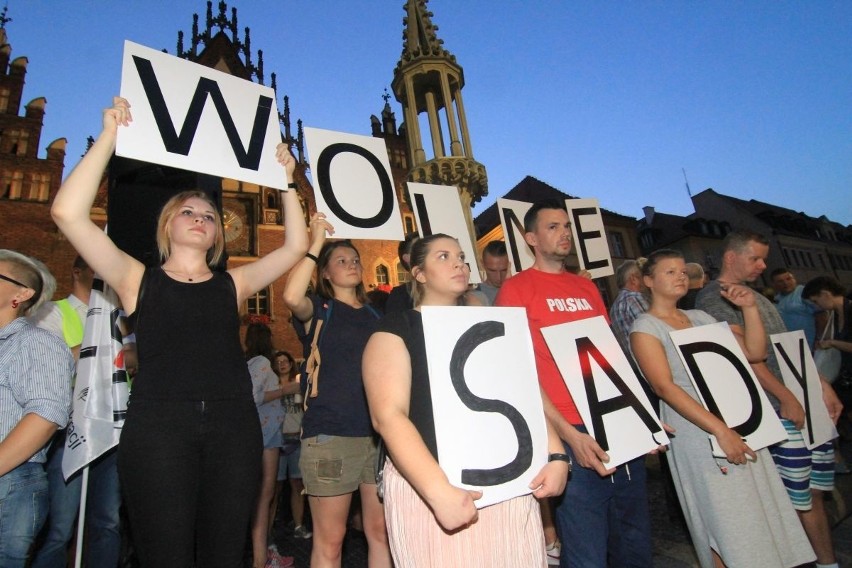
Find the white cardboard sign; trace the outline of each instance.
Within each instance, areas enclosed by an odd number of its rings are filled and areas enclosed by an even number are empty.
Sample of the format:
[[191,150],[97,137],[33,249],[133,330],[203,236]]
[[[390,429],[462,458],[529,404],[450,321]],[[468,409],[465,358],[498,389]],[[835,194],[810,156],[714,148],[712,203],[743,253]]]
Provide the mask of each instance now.
[[458,487],[482,490],[484,496],[475,503],[478,508],[530,493],[529,484],[547,462],[547,434],[530,333],[524,309],[495,307],[447,307],[423,306],[422,314],[440,466],[452,484]]
[[608,454],[610,458],[607,467],[620,465],[656,449],[659,445],[668,444],[669,440],[630,364],[604,317],[597,317],[541,328],[542,334],[589,433]]
[[614,270],[607,241],[605,228],[597,199],[566,199],[565,202],[571,222],[571,226],[577,255],[580,268],[589,271],[593,279],[614,274]]
[[273,89],[125,40],[120,93],[130,103],[133,121],[129,126],[118,128],[116,154],[124,157],[238,180],[279,189],[286,188],[286,175],[275,158],[275,150],[281,139],[278,112]]
[[384,139],[312,128],[305,128],[305,139],[311,163],[317,210],[325,213],[328,220],[335,229],[334,237],[373,240],[395,240],[400,241],[404,239],[402,220]]
[[784,333],[770,335],[769,338],[778,361],[784,383],[802,405],[806,415],[804,426],[801,431],[806,445],[810,450],[836,438],[838,434],[835,426],[830,418],[822,397],[822,389],[818,372],[803,331],[797,330]]
[[[786,432],[753,373],[751,367],[726,322],[720,322],[670,332],[671,338],[704,407],[738,433],[753,451],[761,449],[787,439]],[[721,458],[726,457],[714,436],[709,435],[713,454]]]
[[471,239],[458,190],[455,186],[449,186],[411,182],[407,183],[417,221],[418,233],[423,237],[438,233],[443,233],[456,238],[465,254],[466,261],[470,268],[470,282],[476,284],[481,282],[480,272],[477,259],[475,244]]
[[534,252],[525,241],[524,234],[523,219],[528,210],[532,207],[531,203],[513,200],[497,198],[497,207],[510,261],[510,274],[516,274],[532,266],[535,261]]

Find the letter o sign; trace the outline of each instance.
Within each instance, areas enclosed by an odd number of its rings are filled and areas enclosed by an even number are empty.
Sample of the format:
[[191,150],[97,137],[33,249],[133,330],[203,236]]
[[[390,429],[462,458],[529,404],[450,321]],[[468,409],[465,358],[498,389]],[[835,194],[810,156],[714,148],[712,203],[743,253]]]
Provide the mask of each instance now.
[[[392,182],[382,164],[376,156],[363,147],[349,143],[333,143],[326,147],[319,156],[316,166],[317,182],[323,197],[332,213],[349,225],[361,228],[371,228],[380,227],[388,221],[394,210],[394,192]],[[372,166],[378,177],[381,185],[382,203],[380,210],[374,216],[365,218],[355,216],[345,210],[334,194],[331,182],[330,174],[331,164],[335,157],[344,153],[351,153],[362,157]]]

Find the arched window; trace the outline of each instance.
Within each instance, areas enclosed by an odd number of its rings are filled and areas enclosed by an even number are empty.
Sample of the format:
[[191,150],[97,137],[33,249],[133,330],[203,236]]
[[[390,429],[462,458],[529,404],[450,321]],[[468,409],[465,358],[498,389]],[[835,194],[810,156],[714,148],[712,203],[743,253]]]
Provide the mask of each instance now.
[[381,264],[376,267],[376,280],[378,285],[385,285],[389,284],[389,275],[388,268]]
[[397,275],[397,279],[400,284],[407,283],[410,279],[410,273],[405,269],[401,263],[397,263],[396,267]]

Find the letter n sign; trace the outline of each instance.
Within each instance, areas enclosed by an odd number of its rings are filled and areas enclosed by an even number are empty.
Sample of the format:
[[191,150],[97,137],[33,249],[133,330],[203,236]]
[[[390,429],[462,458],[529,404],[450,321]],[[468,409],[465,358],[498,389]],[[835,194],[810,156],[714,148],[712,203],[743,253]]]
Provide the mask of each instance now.
[[497,204],[502,228],[510,260],[511,273],[516,274],[533,265],[535,261],[534,252],[526,242],[524,237],[525,233],[523,225],[524,216],[531,207],[531,203],[499,198]]
[[242,181],[279,189],[286,187],[285,173],[275,158],[275,147],[282,141],[274,91],[270,88],[130,42],[125,41],[120,94],[129,101],[134,120],[128,127],[119,127],[116,152],[119,156]]
[[335,238],[350,238],[380,240],[403,240],[403,226],[385,144],[383,139],[305,127],[305,138],[312,169],[317,210],[325,213],[335,229]]
[[[757,381],[745,356],[727,324],[722,322],[669,332],[702,405],[710,412],[719,418],[740,435],[753,450],[758,450],[786,439],[786,431],[773,410],[762,388]],[[714,436],[709,435],[713,452],[718,457],[725,457]]]

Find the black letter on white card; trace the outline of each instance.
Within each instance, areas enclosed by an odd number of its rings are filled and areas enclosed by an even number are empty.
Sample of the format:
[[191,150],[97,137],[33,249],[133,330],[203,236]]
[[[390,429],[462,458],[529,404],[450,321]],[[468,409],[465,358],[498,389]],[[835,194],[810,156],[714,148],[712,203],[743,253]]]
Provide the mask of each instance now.
[[797,382],[801,387],[803,391],[804,401],[804,408],[806,415],[807,428],[810,440],[810,445],[814,445],[814,437],[809,394],[807,383],[807,370],[805,364],[805,347],[804,338],[800,338],[798,348],[799,352],[800,368],[802,370],[797,369],[786,352],[781,343],[774,344],[785,363],[793,374]]
[[150,61],[138,56],[132,56],[166,150],[171,153],[183,155],[189,154],[208,95],[212,100],[238,164],[243,168],[258,171],[265,134],[272,107],[272,99],[265,96],[258,96],[257,108],[248,146],[248,150],[244,149],[239,134],[217,83],[209,78],[200,78],[179,134],[176,131],[162,92]]
[[[332,143],[324,149],[316,161],[316,172],[319,188],[331,212],[350,226],[362,228],[372,228],[379,227],[387,222],[394,210],[394,195],[393,184],[380,160],[373,154],[361,146],[349,143]],[[382,204],[378,213],[372,217],[365,218],[356,217],[344,209],[335,195],[331,183],[330,175],[331,163],[336,156],[345,153],[351,153],[363,157],[374,169],[380,181],[382,196]]]
[[757,387],[751,376],[739,358],[727,349],[718,344],[704,341],[679,346],[689,369],[707,406],[708,411],[724,422],[725,421],[708,386],[701,369],[696,360],[695,356],[700,353],[714,353],[726,359],[735,369],[742,378],[751,402],[752,412],[746,420],[737,426],[729,426],[742,437],[745,438],[757,430],[762,420],[762,407]]
[[450,375],[452,384],[462,402],[469,408],[477,412],[494,412],[504,415],[509,421],[516,435],[518,443],[518,450],[515,458],[505,465],[492,469],[462,469],[461,479],[464,484],[476,486],[492,486],[508,482],[520,476],[532,464],[533,448],[530,429],[520,412],[514,407],[504,401],[484,399],[472,394],[465,381],[464,368],[469,357],[478,346],[487,341],[505,335],[505,327],[502,322],[492,321],[484,321],[476,324],[462,334],[453,350],[450,362]]
[[528,246],[523,238],[519,244],[515,235],[515,229],[523,235],[525,232],[522,224],[511,208],[503,208],[503,217],[505,221],[507,231],[505,237],[509,245],[509,249],[511,253],[513,265],[516,272],[520,272],[522,269],[519,253],[519,246]]
[[589,258],[586,242],[587,239],[602,238],[601,231],[581,231],[580,217],[590,215],[599,215],[599,211],[595,208],[591,207],[583,207],[581,208],[572,209],[573,222],[577,229],[579,253],[582,255],[584,268],[590,270],[605,267],[609,264],[608,259],[601,259],[593,261]]
[[[605,415],[629,407],[633,409],[650,432],[655,443],[660,444],[654,437],[655,433],[662,430],[657,422],[644,407],[603,355],[588,337],[576,338],[576,343],[582,375],[587,396],[595,439],[604,451],[609,451],[608,440],[603,419]],[[604,401],[599,400],[590,362],[591,356],[621,394]]]

